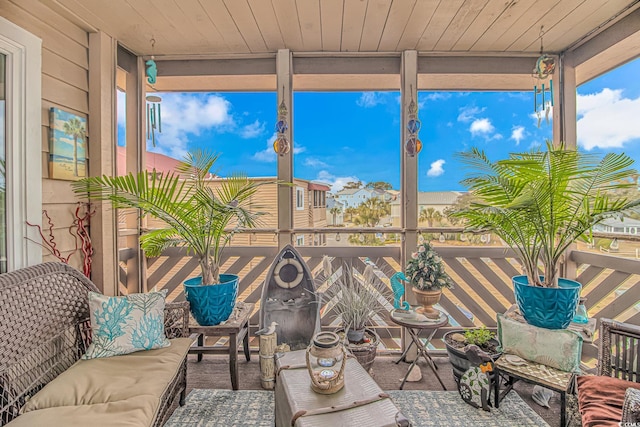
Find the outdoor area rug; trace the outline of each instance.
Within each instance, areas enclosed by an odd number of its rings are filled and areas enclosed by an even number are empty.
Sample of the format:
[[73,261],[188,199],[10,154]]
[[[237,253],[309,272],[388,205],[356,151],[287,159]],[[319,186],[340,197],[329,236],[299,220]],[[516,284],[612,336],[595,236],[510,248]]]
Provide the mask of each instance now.
[[[514,392],[509,393],[501,403],[499,409],[492,408],[490,413],[472,407],[462,401],[457,392],[431,391],[401,391],[395,390],[389,392],[401,412],[411,421],[413,426],[426,427],[458,426],[489,427],[548,427],[547,423],[541,418]],[[186,405],[175,410],[165,427],[204,427],[225,426],[229,427],[250,426],[274,426],[274,403],[273,392],[252,390],[233,391],[227,390],[195,389],[186,398]]]

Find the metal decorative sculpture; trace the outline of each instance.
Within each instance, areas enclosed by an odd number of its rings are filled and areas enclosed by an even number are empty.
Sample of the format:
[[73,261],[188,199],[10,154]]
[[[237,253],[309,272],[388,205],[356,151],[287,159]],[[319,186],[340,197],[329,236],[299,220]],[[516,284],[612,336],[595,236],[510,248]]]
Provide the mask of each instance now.
[[146,72],[147,80],[149,84],[155,84],[157,80],[157,68],[156,61],[155,63],[153,56],[151,59],[147,60],[145,64],[147,65]]
[[[543,44],[542,39],[544,26],[541,26],[540,33],[541,48],[540,49],[540,55],[531,74],[535,80],[534,87],[534,111],[538,119],[538,127],[540,127],[543,111],[545,114],[545,119],[548,125],[551,108],[554,104],[553,81],[551,77],[555,69],[555,59],[552,57],[543,53]],[[548,87],[545,88],[544,80],[549,79]],[[549,92],[549,99],[546,100],[545,95],[548,88]],[[539,102],[539,93],[541,96],[541,102]]]
[[[418,108],[416,103],[413,98],[412,98],[408,107],[408,116],[407,127],[408,135],[405,147],[407,154],[411,157],[413,157],[421,151],[422,147],[422,143],[418,137],[418,134],[421,127],[421,122],[418,117]],[[412,93],[412,86],[410,90]]]
[[161,97],[153,95],[146,96],[147,114],[147,121],[146,125],[147,133],[147,140],[151,140],[154,147],[156,146],[156,133],[162,133],[161,120]]
[[284,86],[283,88],[283,99],[278,107],[277,113],[278,115],[278,119],[275,127],[277,134],[276,138],[273,144],[274,151],[280,156],[283,156],[289,153],[291,146],[286,136],[286,132],[288,129],[288,124],[287,120],[288,110],[286,105],[284,101]]
[[408,302],[404,300],[401,305],[401,299],[403,296],[405,291],[404,286],[400,281],[408,281],[403,272],[398,272],[393,275],[390,279],[391,284],[394,295],[394,308],[398,310],[401,309],[405,310],[409,310],[410,306]]

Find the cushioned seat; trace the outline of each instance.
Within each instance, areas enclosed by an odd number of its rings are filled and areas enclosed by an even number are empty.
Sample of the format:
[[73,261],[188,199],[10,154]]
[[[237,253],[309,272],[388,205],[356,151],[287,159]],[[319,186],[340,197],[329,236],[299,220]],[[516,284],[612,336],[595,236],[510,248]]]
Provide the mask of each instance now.
[[88,405],[55,407],[28,412],[18,417],[8,425],[12,427],[57,427],[80,426],[105,427],[136,427],[152,425],[160,400],[157,396],[142,395],[123,400],[107,403]]
[[622,418],[622,410],[626,389],[631,387],[632,388],[640,389],[640,384],[612,377],[598,376],[581,376],[577,378],[578,392],[578,403],[583,425],[585,427],[603,427],[607,426],[618,427]]
[[70,407],[78,405],[94,405],[122,401],[138,397],[147,397],[156,402],[151,415],[153,417],[158,407],[160,399],[177,374],[192,342],[189,338],[171,339],[171,345],[164,348],[137,352],[125,355],[87,360],[80,360],[48,384],[27,402],[23,413],[57,407]]

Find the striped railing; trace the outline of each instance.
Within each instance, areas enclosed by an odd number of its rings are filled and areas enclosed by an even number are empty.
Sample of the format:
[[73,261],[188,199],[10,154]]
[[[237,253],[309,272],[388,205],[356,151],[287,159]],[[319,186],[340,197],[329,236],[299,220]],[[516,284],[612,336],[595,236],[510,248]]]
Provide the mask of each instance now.
[[[436,348],[443,348],[439,339],[447,330],[483,325],[496,327],[496,314],[506,311],[514,302],[511,277],[520,273],[520,266],[512,251],[503,247],[437,246],[437,250],[443,258],[454,281],[454,288],[445,290],[440,303],[441,308],[449,314],[450,326],[440,329],[433,343]],[[583,296],[587,297],[587,308],[591,317],[605,317],[640,325],[640,261],[584,251],[573,251],[568,258],[577,266],[577,280],[583,284]],[[388,278],[400,268],[400,246],[374,247],[299,247],[298,249],[320,285],[324,277],[321,267],[323,255],[330,256],[335,266],[345,262],[361,273],[368,262],[374,262],[378,276],[389,291],[380,293],[379,301],[383,309],[373,322],[387,350],[400,348],[400,329],[390,320],[389,313],[393,300]],[[240,275],[239,300],[255,303],[256,307],[251,322],[257,327],[263,281],[279,249],[274,246],[227,247],[223,261],[223,271]],[[146,289],[168,289],[169,300],[184,300],[181,282],[198,274],[198,262],[180,249],[169,249],[160,257],[147,259],[146,273],[147,283]],[[338,321],[323,300],[321,317],[323,328],[335,327]],[[126,260],[121,257],[132,251],[121,251],[120,282],[127,283]],[[586,345],[585,357],[597,357],[595,345]]]

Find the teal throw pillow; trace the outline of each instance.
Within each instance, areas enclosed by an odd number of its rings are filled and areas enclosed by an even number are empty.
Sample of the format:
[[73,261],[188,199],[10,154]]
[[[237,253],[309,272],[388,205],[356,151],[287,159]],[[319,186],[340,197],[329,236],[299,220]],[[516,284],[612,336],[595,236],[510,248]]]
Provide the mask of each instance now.
[[93,340],[82,359],[88,359],[121,355],[143,350],[155,349],[169,346],[170,344],[164,333],[164,316],[165,300],[167,289],[162,291],[116,297],[105,296],[99,293],[89,292],[89,303],[92,333]]
[[541,364],[567,372],[579,372],[582,350],[583,339],[581,335],[570,330],[552,330],[538,327],[512,319],[498,313],[498,338],[503,352],[507,354],[513,354],[527,360]]

